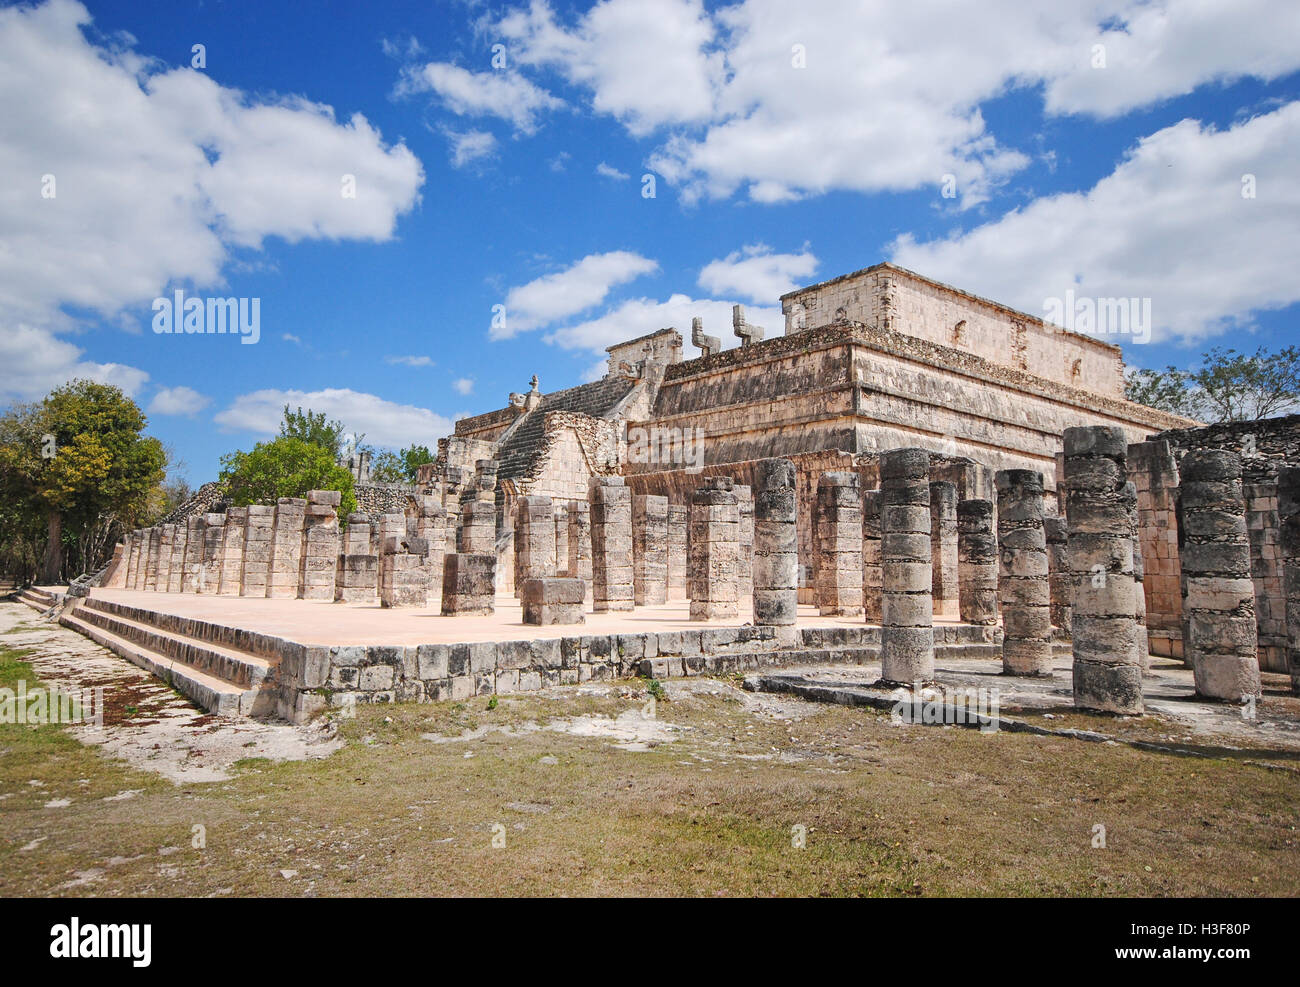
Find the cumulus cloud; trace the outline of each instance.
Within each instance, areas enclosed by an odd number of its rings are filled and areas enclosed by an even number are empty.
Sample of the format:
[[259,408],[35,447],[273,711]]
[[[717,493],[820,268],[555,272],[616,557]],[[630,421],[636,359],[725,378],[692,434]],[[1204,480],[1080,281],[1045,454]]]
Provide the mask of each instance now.
[[[1280,308],[1300,300],[1300,285],[1295,276],[1295,258],[1300,255],[1300,186],[1295,179],[1295,162],[1300,159],[1300,101],[1220,131],[1187,119],[1140,140],[1114,171],[1086,192],[1048,195],[997,220],[943,239],[919,243],[904,235],[892,246],[892,259],[902,265],[1043,316],[1049,299],[1064,299],[1068,289],[1078,298],[1151,298],[1154,339],[1175,335],[1191,341],[1250,324],[1250,312]],[[1253,182],[1255,198],[1243,196]]]
[[452,386],[460,395],[470,395],[473,391],[475,382],[473,378],[463,377],[455,380]]
[[118,386],[129,396],[134,396],[149,379],[149,374],[145,371],[118,363],[100,363],[84,360],[82,348],[57,337],[46,328],[20,323],[0,328],[0,400],[34,400],[73,378],[84,378]]
[[508,121],[518,133],[529,134],[536,132],[538,116],[544,112],[563,108],[564,102],[517,74],[502,70],[492,70],[476,73],[446,62],[433,62],[406,71],[398,87],[399,95],[431,91],[455,114],[468,117],[492,116]]
[[434,362],[431,357],[424,355],[390,355],[385,358],[386,362],[392,365],[403,365],[414,368],[434,366]]
[[[60,331],[71,327],[70,308],[97,312],[106,322],[119,318],[123,308],[149,302],[173,283],[218,287],[232,247],[257,248],[266,237],[384,240],[392,236],[397,217],[414,207],[424,177],[418,159],[403,145],[388,146],[362,115],[340,123],[329,107],[298,98],[261,100],[188,68],[167,69],[135,52],[128,42],[92,43],[81,30],[92,22],[84,6],[72,0],[50,0],[41,6],[10,6],[0,10],[0,174],[7,176],[0,194],[0,322],[5,334]],[[78,349],[46,337],[38,360],[61,354],[67,359],[61,370],[42,363],[42,373],[54,378],[82,372]],[[100,371],[138,386],[148,375],[106,363]],[[12,379],[13,363],[0,369],[0,389],[23,390],[30,382]]]
[[151,414],[192,416],[211,403],[210,398],[187,386],[181,385],[170,388],[162,388],[156,393],[147,410]]
[[424,408],[396,403],[368,393],[334,388],[313,391],[265,389],[241,395],[215,416],[216,423],[227,431],[249,432],[260,437],[272,436],[278,433],[285,405],[308,408],[316,412],[325,412],[329,418],[340,420],[352,433],[364,433],[367,441],[379,446],[398,448],[417,442],[432,447],[438,438],[449,434],[454,426],[450,419]]
[[630,175],[610,165],[603,161],[597,164],[595,170],[596,174],[604,177],[622,181],[628,179]]
[[733,294],[753,302],[770,304],[784,294],[808,283],[818,266],[818,260],[806,246],[799,254],[775,253],[766,244],[747,245],[723,259],[710,262],[701,270],[698,284],[713,294]]
[[493,339],[508,338],[523,330],[534,329],[574,315],[602,302],[613,288],[659,269],[657,262],[628,250],[589,255],[562,271],[542,276],[523,285],[511,288],[505,297],[506,325],[493,325],[490,334]]
[[1205,82],[1229,82],[1247,76],[1270,81],[1300,69],[1300,47],[1293,42],[1300,34],[1300,5],[1269,0],[1239,0],[1231,4],[1204,3],[1199,0],[1165,0],[1146,4],[1117,4],[1119,16],[1098,26],[1069,50],[1072,57],[1059,60],[1045,89],[1045,108],[1052,114],[1081,113],[1108,118],[1192,91]]
[[459,168],[495,153],[498,143],[494,135],[487,131],[475,130],[460,132],[444,127],[443,132],[449,141],[450,150],[449,157],[453,167]]
[[[1040,87],[1048,115],[1079,113],[1103,117],[1139,109],[1202,86],[1247,77],[1271,80],[1300,69],[1300,6],[1259,0],[1226,5],[1193,0],[1064,0],[1026,12],[1023,0],[991,0],[958,6],[942,0],[820,0],[815,6],[780,0],[751,0],[719,6],[711,15],[698,0],[604,0],[577,17],[562,17],[548,0],[533,0],[491,23],[492,34],[508,39],[513,63],[527,70],[554,72],[589,95],[591,111],[618,119],[633,136],[659,139],[648,161],[689,200],[743,194],[756,202],[779,203],[835,190],[904,191],[955,182],[961,207],[978,204],[1031,160],[1024,151],[1003,145],[986,124],[979,106],[1012,90]],[[1096,69],[1096,45],[1104,46],[1105,67]]]
[[536,0],[526,9],[511,11],[494,28],[510,45],[511,56],[521,65],[558,71],[569,83],[590,89],[593,110],[615,116],[635,135],[643,136],[659,126],[701,122],[713,116],[715,92],[725,70],[721,53],[709,51],[717,32],[699,0],[660,0],[652,5],[634,0],[606,0],[589,10],[572,30],[561,25],[546,0]]

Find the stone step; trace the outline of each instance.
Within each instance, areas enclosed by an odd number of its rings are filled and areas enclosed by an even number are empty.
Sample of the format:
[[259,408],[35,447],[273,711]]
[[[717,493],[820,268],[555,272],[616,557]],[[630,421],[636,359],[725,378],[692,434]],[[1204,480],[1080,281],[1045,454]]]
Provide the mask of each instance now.
[[[782,650],[770,650],[663,657],[642,660],[637,667],[639,675],[654,678],[669,678],[705,674],[729,674],[796,665],[863,664],[879,661],[879,648],[875,646],[851,647],[811,648],[805,647]],[[988,644],[936,644],[935,661],[966,659],[1001,660],[1001,646]]]
[[60,618],[61,624],[80,633],[153,674],[209,712],[226,716],[251,715],[262,712],[269,713],[274,705],[260,690],[242,688],[191,667],[81,619],[85,611],[79,609]]
[[259,659],[273,667],[278,665],[287,643],[284,639],[239,627],[217,623],[99,598],[92,595],[81,601],[82,607],[125,619],[162,633]]
[[43,612],[49,609],[57,603],[57,597],[49,591],[35,587],[27,587],[17,594],[17,600],[39,611]]
[[161,629],[148,623],[83,605],[77,608],[76,616],[81,622],[90,624],[204,674],[243,690],[258,690],[272,671],[271,662],[235,649],[224,647],[181,634]]

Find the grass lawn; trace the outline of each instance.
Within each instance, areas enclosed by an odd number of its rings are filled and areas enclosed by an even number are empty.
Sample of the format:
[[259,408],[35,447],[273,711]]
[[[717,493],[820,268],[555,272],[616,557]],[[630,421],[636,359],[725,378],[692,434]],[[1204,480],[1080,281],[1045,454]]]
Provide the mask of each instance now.
[[[623,749],[605,732],[613,722],[637,724],[648,699],[641,682],[500,698],[494,710],[485,696],[463,703],[364,707],[339,725],[345,747],[321,761],[243,761],[230,781],[178,786],[84,746],[65,727],[0,725],[0,895],[872,895],[1294,895],[1300,892],[1300,774],[1229,758],[1188,757],[1060,738],[945,728],[892,726],[886,714],[743,693],[727,680],[666,684],[671,701],[656,703],[653,724],[678,738],[643,750]],[[37,680],[20,651],[0,650],[0,687]],[[1094,847],[1096,826],[1105,826],[1105,847]]]

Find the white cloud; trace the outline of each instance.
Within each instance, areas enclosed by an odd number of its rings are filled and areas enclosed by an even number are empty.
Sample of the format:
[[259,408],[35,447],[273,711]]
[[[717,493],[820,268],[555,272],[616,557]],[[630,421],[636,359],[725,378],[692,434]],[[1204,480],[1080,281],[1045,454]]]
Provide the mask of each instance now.
[[470,395],[473,391],[475,382],[473,378],[462,377],[455,380],[452,386],[460,395]]
[[565,105],[562,101],[515,73],[502,70],[492,70],[475,73],[450,63],[434,62],[406,71],[398,87],[399,95],[429,91],[438,96],[447,108],[458,115],[470,117],[491,116],[508,121],[517,132],[530,135],[537,130],[537,117],[544,112],[561,108]]
[[[1022,150],[1001,145],[986,125],[979,106],[1016,89],[1042,87],[1047,114],[1084,113],[1105,116],[1137,109],[1208,84],[1244,77],[1275,79],[1300,68],[1300,5],[1265,0],[1220,5],[1198,0],[1062,0],[1027,11],[1023,0],[993,0],[963,5],[940,0],[823,0],[811,5],[779,0],[744,0],[706,12],[699,0],[605,0],[566,24],[547,0],[533,0],[489,25],[492,34],[506,38],[516,66],[556,72],[590,94],[592,111],[618,118],[633,136],[662,138],[648,160],[653,169],[681,188],[684,200],[744,194],[756,202],[778,203],[835,190],[870,192],[938,188],[952,175],[963,208],[979,203],[1031,160]],[[1092,68],[1093,44],[1106,46],[1106,68]]]
[[818,260],[806,246],[800,254],[775,254],[765,244],[747,245],[723,259],[710,262],[700,271],[699,286],[714,294],[734,294],[756,303],[772,303],[782,295],[806,284],[818,268]]
[[212,402],[210,398],[187,386],[181,385],[170,388],[162,388],[155,395],[148,408],[149,414],[192,416]]
[[[1199,0],[1165,0],[1144,5],[1124,4],[1120,22],[1092,32],[1067,49],[1069,56],[1059,62],[1045,90],[1046,109],[1051,113],[1082,113],[1110,117],[1192,91],[1204,82],[1229,82],[1247,76],[1270,81],[1300,69],[1300,5],[1262,0],[1235,0],[1230,5]],[[1104,46],[1104,68],[1093,68],[1094,45]]]
[[[683,335],[686,359],[699,353],[691,343],[692,317],[702,317],[705,334],[719,337],[724,348],[736,347],[740,341],[732,332],[732,302],[712,299],[694,299],[684,294],[674,294],[666,301],[643,298],[628,300],[592,319],[547,332],[545,340],[567,349],[580,349],[601,353],[608,346],[668,327],[674,327]],[[767,339],[784,332],[784,319],[779,308],[754,307],[747,310],[746,317],[749,323],[765,327]]]
[[588,255],[565,270],[540,277],[524,285],[511,288],[505,300],[507,326],[493,328],[490,334],[493,339],[509,338],[520,331],[537,328],[576,314],[603,301],[612,288],[658,270],[658,263],[628,250],[607,253]]
[[[298,98],[262,102],[190,69],[166,69],[132,51],[130,40],[119,37],[113,45],[90,43],[80,29],[92,21],[84,6],[71,0],[52,0],[42,5],[0,7],[0,174],[7,176],[0,193],[0,329],[4,335],[65,330],[74,324],[64,307],[92,310],[111,323],[128,307],[148,303],[173,283],[218,287],[232,247],[257,248],[265,237],[389,239],[399,215],[414,207],[424,176],[419,162],[404,145],[388,146],[361,115],[339,124],[330,108]],[[78,349],[46,337],[36,358],[41,374],[82,373]],[[148,376],[141,371],[104,363],[99,370],[136,386]],[[31,387],[9,364],[0,369],[0,390],[20,391]],[[343,198],[344,175],[355,177],[356,198]],[[56,351],[66,357],[62,372],[47,361]]]
[[270,436],[278,433],[285,406],[309,408],[316,412],[325,412],[329,418],[341,421],[350,432],[365,434],[367,443],[397,449],[415,442],[434,447],[437,439],[450,433],[454,426],[452,420],[424,408],[392,402],[372,394],[336,388],[312,391],[266,389],[239,396],[225,409],[215,416],[215,422],[227,431],[247,431],[259,436]]
[[597,164],[595,171],[597,175],[617,180],[624,181],[628,179],[630,175],[610,165],[603,161]]
[[434,362],[431,357],[424,355],[391,355],[384,358],[391,365],[404,365],[414,368],[434,366]]
[[[1187,119],[1143,139],[1111,173],[1086,192],[1046,196],[995,221],[944,239],[919,244],[903,236],[892,247],[892,259],[904,266],[1042,316],[1047,298],[1063,299],[1068,288],[1081,298],[1150,297],[1156,339],[1171,334],[1195,340],[1250,323],[1250,313],[1300,302],[1300,284],[1295,275],[1295,258],[1300,255],[1300,184],[1295,181],[1295,162],[1300,159],[1300,101],[1219,132]],[[1254,175],[1258,197],[1243,198],[1243,175]]]
[[556,70],[571,83],[591,89],[593,110],[615,116],[639,137],[660,126],[704,121],[712,115],[716,87],[725,72],[721,53],[709,53],[716,31],[699,0],[659,0],[651,5],[638,0],[605,0],[588,11],[572,31],[560,25],[546,0],[535,0],[527,10],[517,10],[505,15],[493,29],[509,42],[512,56],[522,65]]
[[60,339],[47,329],[22,323],[5,326],[0,332],[0,400],[31,400],[39,398],[73,378],[85,378],[118,386],[129,396],[134,396],[149,379],[149,374],[143,370],[115,363],[99,363],[83,360],[83,350],[70,342]]
[[460,132],[444,127],[443,132],[450,142],[450,160],[454,168],[460,168],[472,162],[491,155],[495,153],[498,143],[494,135],[483,130],[472,130]]

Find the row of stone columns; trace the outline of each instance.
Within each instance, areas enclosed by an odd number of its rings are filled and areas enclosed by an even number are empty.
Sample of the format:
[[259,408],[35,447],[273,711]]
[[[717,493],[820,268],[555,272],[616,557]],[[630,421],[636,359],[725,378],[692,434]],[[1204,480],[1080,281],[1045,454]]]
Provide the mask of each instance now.
[[342,495],[332,491],[312,491],[307,499],[281,498],[275,507],[256,505],[191,516],[184,524],[166,524],[131,532],[123,553],[127,563],[123,587],[146,591],[277,598],[333,599],[339,554],[339,530],[336,510]]

